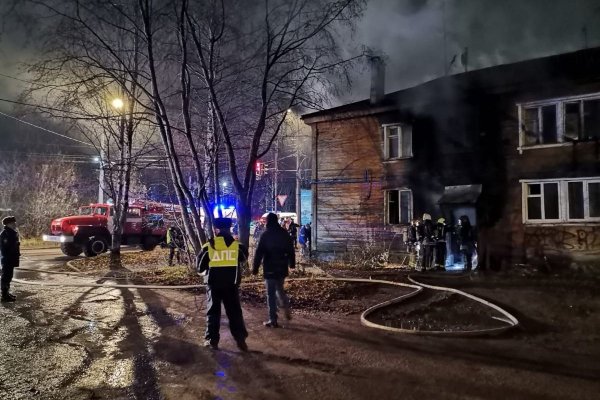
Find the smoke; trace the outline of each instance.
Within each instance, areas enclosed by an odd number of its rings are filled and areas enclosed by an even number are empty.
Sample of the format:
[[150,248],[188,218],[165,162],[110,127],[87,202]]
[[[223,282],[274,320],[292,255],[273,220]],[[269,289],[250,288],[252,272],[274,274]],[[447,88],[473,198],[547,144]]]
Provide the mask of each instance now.
[[[415,85],[444,75],[446,67],[450,74],[465,72],[460,57],[468,47],[467,65],[469,70],[582,49],[587,42],[588,47],[600,46],[600,3],[595,0],[371,0],[363,17],[358,26],[353,45],[360,41],[370,48],[386,54],[386,93]],[[357,73],[352,91],[339,99],[341,103],[368,98],[369,90],[368,74],[363,71]],[[446,34],[446,47],[444,44],[444,30]],[[447,53],[444,59],[444,46]]]

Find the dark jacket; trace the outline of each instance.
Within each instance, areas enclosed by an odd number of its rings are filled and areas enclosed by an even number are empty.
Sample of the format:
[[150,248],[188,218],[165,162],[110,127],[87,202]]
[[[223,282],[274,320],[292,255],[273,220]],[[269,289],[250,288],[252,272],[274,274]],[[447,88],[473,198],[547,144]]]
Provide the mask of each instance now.
[[[239,243],[238,266],[234,268],[209,268],[210,259],[208,250],[205,246],[197,257],[196,262],[197,272],[202,273],[208,270],[208,280],[207,285],[215,287],[222,287],[232,285],[240,285],[242,273],[241,266],[248,260],[248,251],[246,247],[240,244]],[[222,235],[227,246],[230,246],[235,240],[231,234]],[[214,242],[210,243],[214,246]]]
[[293,242],[290,236],[285,229],[278,226],[268,226],[266,230],[260,238],[255,254],[253,266],[253,274],[257,274],[261,263],[263,264],[263,274],[265,279],[276,279],[285,278],[288,274],[288,268],[295,268],[295,251]]
[[419,225],[418,230],[418,236],[419,234],[418,240],[422,242],[424,241],[429,243],[432,239],[434,235],[434,226],[431,220],[425,220]]
[[19,236],[16,231],[9,227],[5,226],[3,230],[0,234],[0,262],[2,266],[19,267],[20,249],[20,245]]
[[288,231],[291,237],[297,237],[299,225],[293,222],[291,222],[288,228]]

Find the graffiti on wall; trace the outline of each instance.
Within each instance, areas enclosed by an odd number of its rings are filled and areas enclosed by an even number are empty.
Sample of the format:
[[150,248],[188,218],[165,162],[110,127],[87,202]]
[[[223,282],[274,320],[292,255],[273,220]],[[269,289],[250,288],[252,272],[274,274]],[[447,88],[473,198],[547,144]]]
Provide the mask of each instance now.
[[543,227],[525,227],[525,246],[539,250],[573,251],[580,252],[595,252],[600,250],[600,226],[554,226],[550,227],[547,226]]

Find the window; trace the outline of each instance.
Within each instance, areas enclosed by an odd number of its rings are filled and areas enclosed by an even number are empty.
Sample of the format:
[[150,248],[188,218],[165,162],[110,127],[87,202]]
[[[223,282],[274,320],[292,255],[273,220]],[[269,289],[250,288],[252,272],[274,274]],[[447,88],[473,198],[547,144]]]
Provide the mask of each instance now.
[[533,107],[528,107],[523,109],[522,130],[524,134],[524,138],[525,144],[530,145],[557,143],[557,124],[556,105],[552,105]]
[[387,215],[386,222],[389,224],[409,224],[412,218],[412,191],[405,189],[401,189],[399,190],[391,190],[386,192],[387,210]]
[[100,215],[106,215],[107,213],[107,208],[103,207],[97,207],[95,210],[95,214]]
[[383,127],[384,133],[384,159],[395,159],[412,157],[412,130],[410,126],[397,124],[395,125],[386,125]]
[[597,139],[600,138],[600,93],[577,98],[573,97],[542,102],[519,105],[520,147],[525,147],[558,144],[565,142]]
[[580,222],[600,220],[600,177],[598,178],[563,179],[548,181],[523,181],[523,214],[525,223],[562,222]]
[[549,182],[547,183],[533,183],[527,184],[527,220],[559,220],[558,182]]

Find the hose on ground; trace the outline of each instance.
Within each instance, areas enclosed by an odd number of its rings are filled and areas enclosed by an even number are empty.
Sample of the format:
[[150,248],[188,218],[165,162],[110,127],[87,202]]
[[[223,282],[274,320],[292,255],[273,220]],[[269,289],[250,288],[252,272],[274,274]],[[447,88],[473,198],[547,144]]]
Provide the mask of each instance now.
[[[517,318],[502,308],[486,300],[459,290],[447,287],[429,285],[419,282],[409,275],[408,279],[412,284],[384,280],[357,278],[316,277],[304,278],[290,278],[286,281],[327,281],[380,284],[410,288],[415,290],[411,292],[375,305],[370,307],[361,314],[360,319],[362,325],[371,328],[397,333],[417,335],[464,337],[498,335],[519,325]],[[451,292],[466,297],[498,312],[507,318],[491,317],[507,324],[501,327],[462,331],[458,330],[429,330],[407,329],[387,326],[369,321],[367,317],[376,311],[392,305],[398,304],[423,292],[424,288],[439,291]],[[160,290],[164,289],[175,290],[184,290],[205,288],[205,284],[191,285],[179,285],[175,286],[161,285],[113,284],[85,283],[48,282],[13,279],[15,283],[45,287],[72,287],[130,289],[141,289]],[[242,283],[246,286],[262,284],[262,281]]]

